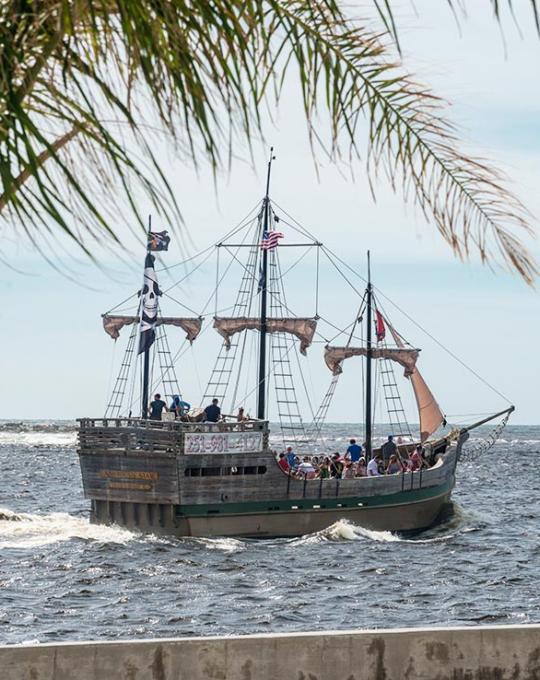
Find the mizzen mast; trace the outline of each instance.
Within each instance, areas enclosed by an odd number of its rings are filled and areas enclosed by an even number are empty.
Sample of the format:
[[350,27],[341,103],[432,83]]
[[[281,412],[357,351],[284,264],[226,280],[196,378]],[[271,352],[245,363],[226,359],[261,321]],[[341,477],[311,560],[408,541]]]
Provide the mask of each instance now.
[[365,406],[365,439],[366,461],[371,460],[372,446],[372,301],[373,295],[372,290],[370,266],[370,251],[367,251],[367,258],[368,280],[366,292],[367,320],[366,343],[366,383]]

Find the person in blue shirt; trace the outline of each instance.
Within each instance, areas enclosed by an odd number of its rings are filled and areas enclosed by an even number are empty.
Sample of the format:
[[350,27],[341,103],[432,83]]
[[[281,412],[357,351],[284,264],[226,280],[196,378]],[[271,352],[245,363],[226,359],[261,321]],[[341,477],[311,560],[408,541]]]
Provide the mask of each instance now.
[[296,465],[295,463],[296,455],[293,450],[291,446],[288,446],[286,450],[286,455],[287,461],[291,470],[295,469]]
[[191,405],[189,403],[182,400],[179,395],[174,395],[170,408],[170,411],[175,413],[177,417],[184,416],[191,409]]
[[356,443],[356,439],[351,439],[349,447],[347,449],[347,453],[352,463],[358,462],[361,456],[362,452],[362,447]]
[[214,398],[211,404],[207,406],[204,410],[204,420],[208,422],[213,422],[217,423],[220,419],[221,415],[221,410],[218,404],[218,399]]
[[162,420],[162,410],[168,411],[165,401],[162,400],[160,394],[155,394],[154,399],[150,404],[150,420]]

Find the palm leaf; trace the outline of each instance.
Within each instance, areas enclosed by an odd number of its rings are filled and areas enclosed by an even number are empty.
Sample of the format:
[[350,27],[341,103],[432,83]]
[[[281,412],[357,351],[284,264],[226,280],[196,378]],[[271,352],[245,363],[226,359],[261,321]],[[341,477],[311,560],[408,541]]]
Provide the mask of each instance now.
[[[178,158],[197,165],[204,159],[217,169],[230,157],[232,142],[239,138],[249,141],[261,131],[261,112],[271,91],[278,97],[286,77],[297,79],[313,144],[321,142],[333,160],[362,158],[373,186],[380,172],[386,174],[394,187],[415,200],[458,255],[463,257],[476,250],[485,261],[501,261],[530,282],[538,271],[520,238],[530,229],[526,213],[491,166],[464,153],[440,101],[432,92],[416,83],[392,57],[395,45],[361,24],[346,17],[338,0],[95,0],[52,0],[47,3],[7,0],[0,5],[0,169],[2,216],[17,223],[34,239],[56,226],[92,254],[92,241],[115,243],[120,219],[142,232],[145,224],[138,205],[147,204],[172,225],[182,220],[174,188],[164,175],[154,151],[156,138],[165,139]],[[389,2],[380,0],[375,4],[386,30],[397,36]],[[330,115],[330,128],[326,131],[315,124],[322,109]]]

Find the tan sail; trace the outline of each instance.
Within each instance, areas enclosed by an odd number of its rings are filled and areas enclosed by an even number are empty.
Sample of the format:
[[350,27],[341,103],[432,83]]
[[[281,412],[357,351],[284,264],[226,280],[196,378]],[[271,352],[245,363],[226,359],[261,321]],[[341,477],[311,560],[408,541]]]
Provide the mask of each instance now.
[[[305,356],[307,348],[311,345],[313,339],[317,324],[316,320],[312,318],[268,318],[266,324],[266,329],[268,333],[286,332],[295,336],[300,340],[300,352]],[[230,349],[230,337],[236,333],[246,330],[260,330],[261,326],[260,318],[254,317],[216,317],[214,321],[214,327],[223,338],[227,349]]]
[[[421,442],[425,441],[431,434],[433,434],[445,420],[444,416],[434,396],[424,380],[419,370],[415,367],[412,373],[406,377],[410,378],[415,396],[419,415]],[[396,344],[400,349],[405,346],[400,336],[386,319],[385,320]]]
[[[172,325],[182,328],[186,333],[186,339],[191,343],[196,339],[200,332],[202,327],[202,318],[164,317],[158,317],[156,325]],[[121,330],[124,326],[139,323],[139,316],[112,315],[104,314],[102,316],[104,329],[109,336],[114,339],[118,339]]]
[[[415,349],[402,349],[374,348],[370,351],[373,359],[388,359],[398,363],[405,369],[403,374],[407,377],[413,374],[418,357],[419,351]],[[346,359],[355,356],[367,356],[367,347],[340,347],[326,346],[324,358],[327,365],[334,375],[342,374],[342,362]]]

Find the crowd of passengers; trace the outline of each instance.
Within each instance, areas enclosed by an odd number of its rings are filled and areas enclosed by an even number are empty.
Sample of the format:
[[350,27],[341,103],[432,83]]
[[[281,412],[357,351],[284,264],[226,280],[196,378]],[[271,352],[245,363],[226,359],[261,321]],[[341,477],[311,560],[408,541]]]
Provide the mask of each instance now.
[[384,475],[392,475],[415,471],[429,467],[432,462],[427,460],[425,451],[421,445],[417,445],[411,453],[404,447],[398,447],[390,435],[379,451],[375,452],[370,460],[366,464],[366,457],[361,446],[352,438],[344,456],[337,452],[329,456],[303,456],[302,459],[296,454],[291,446],[287,447],[286,452],[281,452],[278,457],[278,465],[286,473],[296,478],[305,479],[348,479],[362,477],[372,477]]

